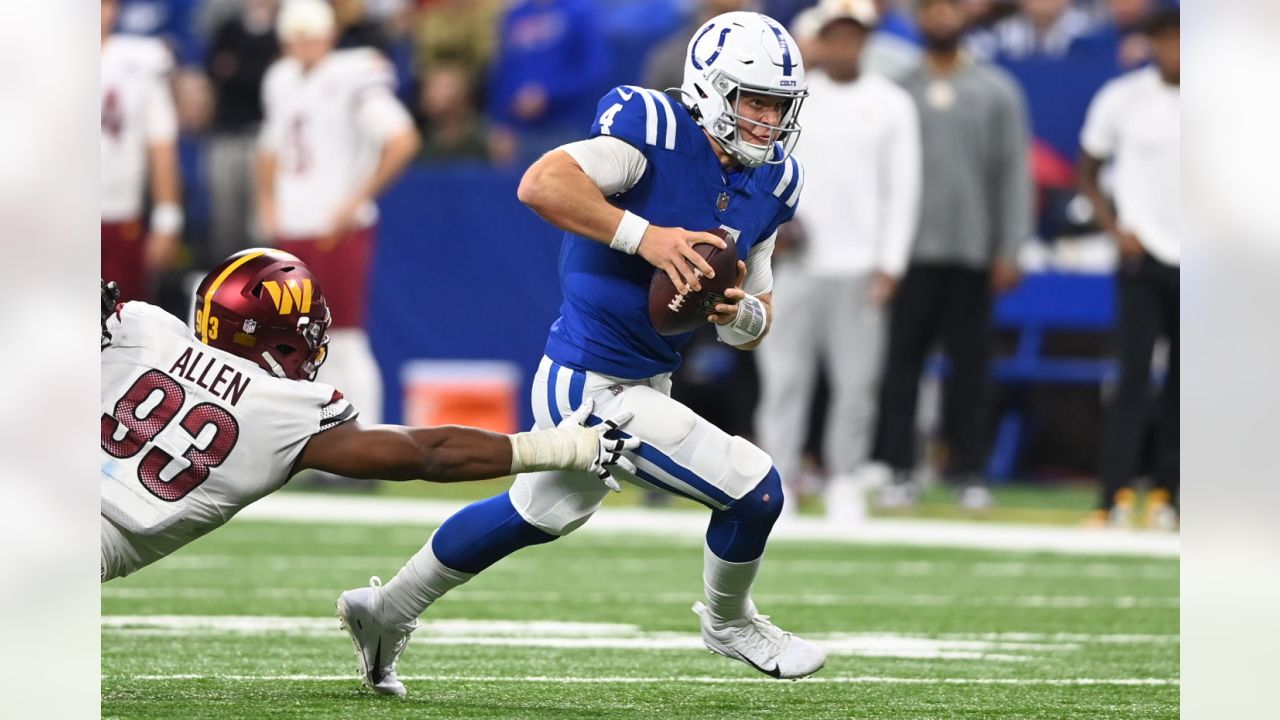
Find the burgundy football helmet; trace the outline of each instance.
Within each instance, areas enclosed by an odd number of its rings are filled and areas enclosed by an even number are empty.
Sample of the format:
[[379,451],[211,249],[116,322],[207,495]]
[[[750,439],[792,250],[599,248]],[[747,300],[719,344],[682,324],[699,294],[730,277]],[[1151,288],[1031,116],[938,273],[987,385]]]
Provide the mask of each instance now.
[[253,248],[232,255],[212,270],[200,284],[195,297],[195,334],[201,342],[256,363],[277,377],[310,381],[314,379],[327,354],[330,312],[316,277],[308,266],[291,254],[271,248]]

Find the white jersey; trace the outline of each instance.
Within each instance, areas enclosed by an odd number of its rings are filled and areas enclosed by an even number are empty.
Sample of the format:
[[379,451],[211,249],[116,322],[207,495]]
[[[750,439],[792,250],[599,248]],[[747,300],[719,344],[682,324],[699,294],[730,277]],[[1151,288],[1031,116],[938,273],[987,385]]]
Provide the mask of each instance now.
[[330,385],[277,378],[251,362],[200,343],[184,323],[153,305],[130,301],[109,318],[110,345],[102,352],[101,489],[104,579],[124,575],[161,558],[225,523],[241,509],[282,486],[310,437],[357,417],[355,409]]
[[151,144],[173,142],[177,136],[177,118],[169,82],[173,61],[168,49],[157,39],[113,34],[104,43],[101,55],[101,124],[100,147],[101,179],[101,215],[104,222],[138,219],[143,204],[144,185],[148,172],[148,149]]
[[[286,57],[272,64],[263,81],[265,120],[261,138],[261,148],[276,155],[277,163],[274,184],[281,234],[286,238],[314,237],[328,232],[333,216],[375,169],[380,147],[385,140],[413,126],[411,118],[393,94],[395,78],[392,66],[380,53],[368,48],[333,51],[308,72],[298,60]],[[365,227],[376,222],[376,207],[371,203],[361,210],[360,223]]]
[[1134,232],[1149,253],[1166,264],[1178,265],[1180,261],[1181,218],[1180,125],[1180,88],[1163,82],[1156,68],[1148,67],[1122,75],[1103,86],[1091,103],[1081,135],[1082,148],[1097,159],[1114,159],[1114,191],[1120,225]]
[[919,213],[921,186],[921,140],[917,112],[910,96],[890,80],[865,72],[854,82],[838,83],[818,69],[809,76],[809,97],[805,104],[806,121],[794,153],[806,169],[805,201],[796,212],[808,238],[797,257],[807,273],[820,276],[849,276],[881,271],[896,277],[904,274]]

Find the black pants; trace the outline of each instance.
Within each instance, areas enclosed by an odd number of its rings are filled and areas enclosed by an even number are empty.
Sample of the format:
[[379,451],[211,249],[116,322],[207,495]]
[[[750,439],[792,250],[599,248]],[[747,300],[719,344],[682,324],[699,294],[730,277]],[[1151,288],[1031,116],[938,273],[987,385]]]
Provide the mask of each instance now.
[[914,437],[918,390],[923,365],[938,338],[952,366],[943,390],[944,434],[950,448],[948,476],[979,475],[985,467],[988,390],[988,363],[992,345],[990,273],[956,265],[913,264],[909,267],[892,302],[885,373],[881,388],[875,457],[896,470],[910,470],[915,464]]
[[[1145,256],[1140,260],[1124,265],[1117,276],[1118,317],[1115,332],[1115,349],[1119,367],[1118,385],[1107,418],[1101,465],[1102,494],[1099,506],[1107,510],[1112,506],[1116,491],[1130,485],[1139,470],[1149,430],[1153,449],[1153,479],[1156,487],[1167,489],[1176,500],[1178,490],[1180,431],[1179,408],[1179,268]],[[1152,377],[1153,346],[1161,335],[1169,340],[1168,366],[1159,395],[1153,398]]]

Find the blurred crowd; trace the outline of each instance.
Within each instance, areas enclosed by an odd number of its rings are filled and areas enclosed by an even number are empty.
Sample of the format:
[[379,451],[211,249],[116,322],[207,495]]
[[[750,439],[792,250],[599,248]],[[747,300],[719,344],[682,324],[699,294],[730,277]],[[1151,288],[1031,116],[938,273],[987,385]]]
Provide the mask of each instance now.
[[[398,95],[413,114],[423,134],[419,163],[481,162],[502,166],[524,166],[543,152],[579,135],[589,124],[596,100],[611,86],[628,83],[663,89],[678,86],[689,33],[703,18],[734,9],[758,9],[790,27],[812,50],[811,0],[332,0],[340,29],[338,47],[375,47],[394,63]],[[963,46],[969,53],[1010,70],[1026,96],[1033,131],[1032,160],[1037,186],[1044,198],[1041,226],[1049,236],[1084,221],[1068,205],[1079,131],[1087,103],[1104,81],[1146,62],[1151,52],[1139,24],[1161,0],[962,0],[970,29]],[[262,120],[261,80],[280,50],[273,24],[280,0],[122,0],[117,31],[163,38],[176,58],[175,97],[183,142],[183,170],[192,232],[226,217],[243,219],[247,174],[237,180],[233,146],[253,136]],[[915,0],[875,0],[879,20],[866,46],[865,69],[897,80],[920,62],[921,40],[912,10]],[[233,231],[211,228],[213,233],[244,235],[254,228]]]
[[[465,163],[520,170],[550,148],[583,137],[602,93],[623,83],[668,90],[680,86],[690,36],[706,19],[729,10],[761,10],[792,30],[815,81],[832,90],[826,112],[816,91],[800,122],[806,129],[797,153],[811,174],[797,223],[778,239],[779,282],[799,292],[836,278],[829,295],[808,299],[849,307],[844,325],[804,329],[803,336],[777,344],[785,356],[760,356],[760,403],[754,428],[742,392],[729,399],[710,383],[756,373],[711,344],[691,349],[680,385],[684,400],[729,431],[758,434],[786,476],[802,477],[801,452],[814,447],[808,419],[829,434],[823,464],[835,489],[867,486],[864,469],[872,460],[892,473],[883,501],[891,505],[912,504],[919,451],[913,444],[918,385],[930,348],[941,343],[950,360],[942,423],[951,455],[944,464],[963,504],[979,509],[991,503],[984,479],[992,302],[1019,282],[1020,272],[1054,254],[1053,239],[1102,230],[1098,247],[1072,246],[1075,265],[1101,271],[1131,265],[1120,286],[1121,384],[1116,401],[1121,426],[1142,427],[1147,414],[1152,349],[1159,337],[1173,337],[1172,361],[1160,401],[1165,422],[1157,434],[1166,507],[1176,506],[1176,348],[1177,252],[1147,247],[1157,239],[1120,228],[1097,177],[1102,161],[1130,155],[1120,119],[1095,117],[1091,107],[1103,86],[1158,59],[1150,20],[1177,4],[1164,0],[384,0],[331,0],[337,49],[370,48],[390,63],[393,91],[417,129],[412,162],[432,166]],[[164,267],[207,267],[237,249],[275,240],[262,213],[254,162],[264,123],[263,80],[281,52],[277,0],[120,0],[114,32],[162,39],[170,51],[185,244],[158,245],[149,261]],[[1126,523],[1116,512],[1133,503],[1125,491],[1137,469],[1141,432],[1106,431],[1100,523]],[[831,227],[853,227],[880,250],[820,253]],[[836,187],[876,198],[874,218],[822,188]],[[825,417],[808,406],[817,381],[831,392]],[[174,192],[152,192],[151,203],[168,209],[177,199]],[[1096,147],[1080,150],[1087,117]],[[829,138],[846,156],[814,150]],[[850,337],[884,340],[843,345]]]

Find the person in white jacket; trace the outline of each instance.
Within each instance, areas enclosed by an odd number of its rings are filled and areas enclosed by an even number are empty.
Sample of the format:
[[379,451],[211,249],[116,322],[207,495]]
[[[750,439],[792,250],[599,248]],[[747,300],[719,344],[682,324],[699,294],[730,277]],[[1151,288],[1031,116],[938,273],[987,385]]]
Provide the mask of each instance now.
[[812,75],[804,133],[795,151],[806,170],[807,197],[787,233],[794,244],[784,256],[785,238],[780,237],[775,282],[777,290],[775,339],[758,350],[763,392],[756,423],[761,442],[786,480],[798,477],[818,366],[825,367],[831,388],[823,447],[828,474],[828,515],[838,519],[854,519],[864,513],[860,490],[875,425],[876,384],[880,374],[884,309],[906,265],[917,222],[921,177],[919,122],[909,95],[885,78],[861,70],[860,54],[878,19],[872,0],[846,0],[820,3],[816,42],[823,64]]

